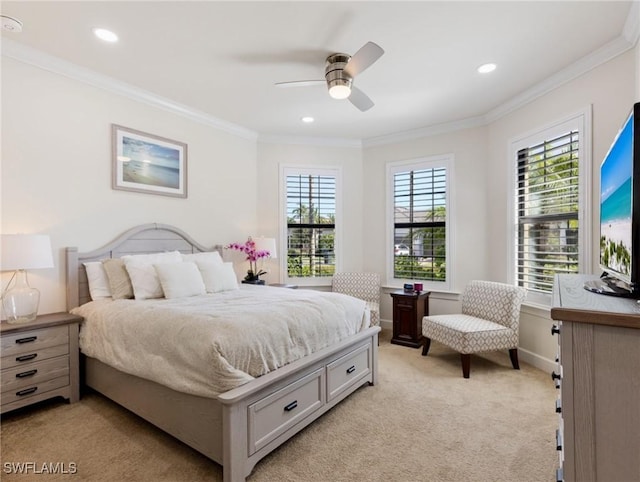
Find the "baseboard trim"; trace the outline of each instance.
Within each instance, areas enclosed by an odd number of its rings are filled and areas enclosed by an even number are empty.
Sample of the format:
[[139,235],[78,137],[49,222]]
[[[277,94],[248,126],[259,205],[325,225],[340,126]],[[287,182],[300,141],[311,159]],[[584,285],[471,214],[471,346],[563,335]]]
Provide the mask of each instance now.
[[518,349],[518,355],[520,360],[539,369],[548,373],[550,373],[557,369],[557,363],[554,361],[541,356],[533,352],[524,349],[520,347]]

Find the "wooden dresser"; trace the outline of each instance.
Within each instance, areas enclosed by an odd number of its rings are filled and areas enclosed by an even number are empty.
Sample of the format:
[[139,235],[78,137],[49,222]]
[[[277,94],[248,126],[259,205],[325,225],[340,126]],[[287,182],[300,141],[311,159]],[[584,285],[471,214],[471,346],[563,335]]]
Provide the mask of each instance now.
[[559,336],[558,367],[553,374],[559,394],[556,410],[560,415],[557,436],[560,464],[556,479],[571,482],[591,482],[640,481],[640,304],[634,300],[601,295],[586,291],[583,287],[585,281],[596,277],[587,275],[558,275],[555,280],[551,318],[557,321],[551,332]]
[[36,320],[30,323],[16,324],[0,323],[1,352],[0,367],[1,394],[0,407],[2,413],[61,395],[72,403],[79,400],[79,363],[78,340],[79,324],[84,318],[66,313],[56,313],[38,316]]

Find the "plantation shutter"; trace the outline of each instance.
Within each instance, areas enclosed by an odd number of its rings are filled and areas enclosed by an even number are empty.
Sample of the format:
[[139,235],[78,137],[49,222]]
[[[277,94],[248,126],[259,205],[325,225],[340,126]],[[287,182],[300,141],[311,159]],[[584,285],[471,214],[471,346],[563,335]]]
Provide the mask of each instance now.
[[335,270],[335,225],[336,203],[336,180],[335,176],[301,174],[301,175],[286,175],[287,245],[287,273],[289,277],[327,277],[332,276]]
[[395,173],[393,178],[394,202],[394,278],[405,279],[445,281],[446,277],[446,208],[447,170],[443,167],[422,169]]
[[558,273],[578,273],[578,239],[579,174],[579,140],[578,131],[571,131],[553,139],[519,150],[518,157],[517,207],[518,212],[517,273],[518,285],[532,291],[547,293],[552,291],[554,275]]

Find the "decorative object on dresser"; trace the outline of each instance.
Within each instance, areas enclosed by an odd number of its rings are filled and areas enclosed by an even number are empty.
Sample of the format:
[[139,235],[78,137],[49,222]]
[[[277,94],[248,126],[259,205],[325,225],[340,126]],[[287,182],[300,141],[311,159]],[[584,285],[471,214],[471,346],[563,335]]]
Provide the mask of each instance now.
[[29,405],[36,402],[59,396],[66,398],[71,403],[79,401],[78,330],[82,317],[66,313],[56,313],[38,316],[35,321],[28,324],[12,324],[0,323],[0,330],[2,354],[1,363],[1,413]]
[[432,339],[444,344],[459,352],[461,356],[463,378],[470,378],[470,355],[475,353],[508,349],[513,369],[519,369],[517,351],[519,336],[519,325],[520,307],[526,296],[524,288],[501,283],[475,280],[469,283],[462,294],[462,314],[452,314],[432,316],[425,316],[422,322],[422,333],[424,337],[423,356],[427,356]]
[[[34,234],[2,234],[1,263],[0,267],[2,271],[15,271],[2,295],[2,304],[8,323],[17,323],[30,322],[36,319],[39,304],[40,292],[29,285],[27,277],[27,270],[53,268],[53,261],[51,243],[48,235]],[[15,285],[10,286],[13,280]]]
[[423,317],[428,315],[429,311],[429,291],[422,292],[408,291],[403,290],[389,293],[393,300],[393,334],[391,339],[391,343],[405,346],[413,348],[419,348],[422,344],[422,321]]
[[332,280],[332,291],[335,292],[349,295],[363,300],[366,302],[370,312],[371,326],[379,326],[380,281],[380,275],[376,273],[345,272],[334,273]]
[[595,275],[567,275],[555,275],[551,318],[557,321],[550,333],[558,335],[558,369],[551,374],[560,393],[555,407],[560,419],[556,436],[560,467],[556,473],[557,480],[569,482],[622,481],[640,481],[640,375],[640,306],[636,300],[601,295],[583,289],[584,284],[598,279]]
[[240,251],[246,255],[246,260],[249,261],[249,268],[245,277],[242,282],[246,284],[258,284],[262,285],[266,282],[260,279],[260,275],[268,273],[261,268],[258,268],[258,262],[266,258],[276,257],[275,239],[271,238],[257,238],[255,240],[250,236],[244,244],[236,243],[231,243],[226,248]]
[[114,124],[112,128],[112,189],[185,198],[187,197],[187,144]]

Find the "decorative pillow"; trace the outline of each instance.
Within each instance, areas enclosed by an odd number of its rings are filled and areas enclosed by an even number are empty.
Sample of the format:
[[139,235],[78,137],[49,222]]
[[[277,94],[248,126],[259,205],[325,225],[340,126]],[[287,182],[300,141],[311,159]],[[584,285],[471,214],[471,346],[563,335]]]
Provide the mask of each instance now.
[[233,264],[230,262],[219,264],[208,262],[196,262],[197,266],[200,271],[207,293],[214,293],[223,291],[239,289],[236,274],[233,268]]
[[191,254],[182,254],[182,261],[199,262],[211,262],[222,265],[223,261],[218,251],[212,251],[210,252],[203,252]]
[[134,294],[132,285],[123,260],[119,258],[118,258],[104,260],[102,263],[109,282],[112,299],[128,299],[133,298]]
[[165,298],[169,299],[187,297],[206,294],[206,289],[202,277],[195,263],[191,262],[182,262],[178,263],[170,263],[154,264]]
[[91,262],[83,263],[86,271],[90,294],[92,300],[102,299],[111,297],[111,290],[109,284],[109,280],[101,261]]
[[163,290],[153,264],[168,263],[178,263],[182,262],[181,254],[177,251],[173,252],[156,253],[141,255],[128,255],[122,257],[133,287],[133,291],[135,299],[141,299],[160,298],[164,296]]

